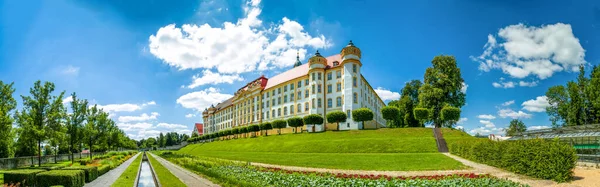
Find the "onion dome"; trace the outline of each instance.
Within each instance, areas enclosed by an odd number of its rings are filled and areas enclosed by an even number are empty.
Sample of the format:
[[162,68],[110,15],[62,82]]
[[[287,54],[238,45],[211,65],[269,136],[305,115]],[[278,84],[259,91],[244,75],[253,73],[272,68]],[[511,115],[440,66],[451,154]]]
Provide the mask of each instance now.
[[299,52],[297,52],[297,58],[295,63],[293,67],[294,67],[294,68],[302,65],[302,63],[299,59]]
[[343,48],[341,52],[341,56],[343,57],[347,55],[355,55],[356,57],[361,58],[361,53],[360,49],[353,44],[352,40],[350,40],[349,44],[345,47]]
[[312,66],[314,65],[312,64],[322,64],[324,68],[327,64],[327,59],[322,56],[321,55],[318,50],[317,50],[314,56],[309,59],[309,65]]

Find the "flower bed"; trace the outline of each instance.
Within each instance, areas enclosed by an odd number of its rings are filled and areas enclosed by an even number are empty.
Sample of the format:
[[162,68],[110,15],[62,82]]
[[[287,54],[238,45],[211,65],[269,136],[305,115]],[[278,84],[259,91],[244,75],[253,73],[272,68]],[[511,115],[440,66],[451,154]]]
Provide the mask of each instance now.
[[526,186],[521,184],[507,180],[494,178],[488,175],[478,175],[471,173],[467,174],[455,175],[417,176],[411,177],[394,177],[385,175],[331,174],[333,173],[315,172],[291,171],[278,168],[273,168],[257,167],[244,164],[216,159],[201,158],[184,155],[164,154],[162,156],[174,163],[194,171],[199,172],[222,183],[237,186],[343,186]]

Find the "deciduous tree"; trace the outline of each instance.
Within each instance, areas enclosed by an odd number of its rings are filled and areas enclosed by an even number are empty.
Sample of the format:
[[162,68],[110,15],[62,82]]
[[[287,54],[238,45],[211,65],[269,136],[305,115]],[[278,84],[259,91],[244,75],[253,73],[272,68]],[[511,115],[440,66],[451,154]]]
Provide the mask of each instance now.
[[374,115],[372,111],[368,108],[360,108],[352,111],[352,119],[355,121],[361,122],[363,125],[363,130],[364,128],[364,122],[373,120]]
[[508,128],[505,130],[507,136],[513,136],[518,135],[518,134],[526,131],[527,129],[527,128],[523,122],[521,120],[517,119],[512,119],[510,123]]
[[6,84],[0,80],[0,158],[5,158],[12,157],[14,154],[13,148],[14,134],[12,126],[14,121],[12,112],[14,111],[17,105],[16,101],[12,96],[15,91],[13,87],[14,83]]

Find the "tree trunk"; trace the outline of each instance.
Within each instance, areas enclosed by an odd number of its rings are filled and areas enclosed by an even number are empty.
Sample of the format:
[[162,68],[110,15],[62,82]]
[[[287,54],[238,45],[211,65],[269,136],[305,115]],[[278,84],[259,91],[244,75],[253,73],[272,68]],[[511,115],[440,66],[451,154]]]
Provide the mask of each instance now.
[[58,152],[59,152],[58,150],[58,146],[56,146],[55,149],[55,165],[57,162],[58,156]]
[[38,140],[38,152],[39,150],[38,155],[38,164],[41,168],[41,140]]
[[93,141],[91,137],[90,140],[90,145],[89,143],[90,146],[89,151],[90,163],[93,159],[92,150],[92,145],[93,147],[92,143],[93,145],[92,141]]

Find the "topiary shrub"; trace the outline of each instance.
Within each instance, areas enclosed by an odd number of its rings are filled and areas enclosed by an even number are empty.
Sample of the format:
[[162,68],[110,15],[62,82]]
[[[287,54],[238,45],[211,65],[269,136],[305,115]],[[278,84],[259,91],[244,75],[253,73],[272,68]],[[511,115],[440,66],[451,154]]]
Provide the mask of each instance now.
[[101,165],[103,166],[99,166],[98,169],[98,175],[100,176],[106,173],[111,169],[110,165]]
[[287,122],[283,120],[275,120],[273,121],[272,122],[273,128],[277,128],[278,129],[278,133],[280,136],[281,132],[281,129],[286,127],[287,126]]
[[294,127],[295,132],[294,133],[298,132],[297,131],[297,127],[301,127],[304,126],[303,119],[299,117],[294,117],[287,119],[287,122],[290,127]]
[[36,182],[36,178],[35,178],[37,173],[46,172],[46,170],[40,169],[20,169],[16,170],[4,171],[4,184],[14,184],[12,185],[20,184],[16,186],[35,186]]
[[429,120],[429,110],[425,108],[415,108],[413,111],[416,119],[421,121],[425,121]]
[[265,131],[265,136],[268,136],[268,130],[269,130],[273,128],[271,123],[267,122],[260,124],[260,129]]
[[557,182],[563,182],[572,180],[572,169],[576,166],[577,158],[575,149],[568,144],[563,143],[558,140],[535,139],[527,140],[501,141],[499,142],[486,139],[480,140],[465,140],[452,143],[449,147],[451,153],[465,158],[471,160],[498,167],[517,173],[537,178],[553,180]]
[[441,112],[441,116],[442,120],[447,121],[458,121],[460,117],[461,110],[459,108],[448,106],[446,106],[442,108]]
[[[387,120],[394,122],[396,120],[400,119],[400,109],[394,106],[386,106],[382,108],[381,109],[382,117]],[[394,125],[390,125],[390,127],[397,127]],[[394,123],[393,123],[391,124],[396,124]]]
[[83,187],[85,184],[85,172],[82,170],[54,170],[40,173],[36,175],[37,186],[43,187],[47,187],[56,185],[60,185],[66,187]]
[[341,122],[346,122],[347,117],[346,113],[345,113],[341,111],[333,111],[326,114],[327,121],[330,123],[337,123],[337,129],[338,131],[340,127],[339,124]]
[[374,115],[372,111],[368,108],[360,108],[352,111],[352,117],[354,121],[358,121],[363,123],[363,129],[364,127],[364,121],[368,121],[373,120]]
[[98,168],[95,166],[75,166],[71,167],[67,167],[62,169],[65,170],[83,170],[85,173],[85,182],[90,182],[94,180],[98,177]]

